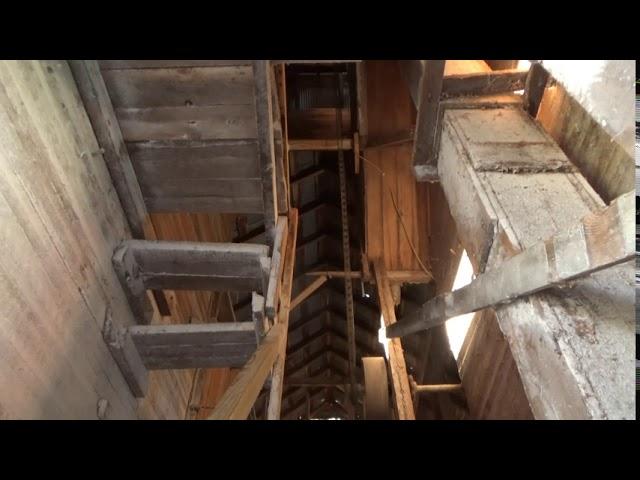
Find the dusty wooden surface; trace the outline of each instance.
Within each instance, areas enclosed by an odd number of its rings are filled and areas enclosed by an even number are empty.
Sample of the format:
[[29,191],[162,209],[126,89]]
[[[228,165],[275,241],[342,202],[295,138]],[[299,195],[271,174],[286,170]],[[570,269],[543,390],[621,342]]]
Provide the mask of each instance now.
[[[632,352],[633,348],[632,322],[634,301],[632,264],[622,264],[575,282],[570,289],[554,289],[497,309],[498,322],[508,341],[519,369],[535,418],[628,418],[633,416]],[[541,129],[525,118],[506,129],[499,128],[505,117],[501,118],[497,110],[475,111],[447,111],[446,116],[447,141],[443,141],[441,155],[449,161],[439,163],[442,182],[459,229],[464,225],[468,233],[459,235],[471,256],[470,240],[477,237],[483,229],[481,216],[465,220],[461,214],[465,204],[455,200],[455,192],[476,191],[485,216],[496,219],[494,236],[485,237],[491,246],[486,263],[488,270],[505,258],[578,221],[586,214],[604,208],[604,203],[580,174],[554,171],[530,172],[477,172],[468,158],[473,155],[474,142],[481,142],[490,129],[497,149],[506,148],[515,141],[499,134],[517,128],[521,129],[521,141],[538,135]],[[481,118],[486,120],[486,129],[464,130],[465,121],[484,122]]]

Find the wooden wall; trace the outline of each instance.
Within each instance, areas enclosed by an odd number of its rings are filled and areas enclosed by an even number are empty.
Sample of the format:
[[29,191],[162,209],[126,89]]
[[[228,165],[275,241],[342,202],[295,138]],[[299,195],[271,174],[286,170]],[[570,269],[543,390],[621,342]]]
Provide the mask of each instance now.
[[618,141],[612,141],[611,135],[574,99],[566,91],[562,85],[556,84],[545,91],[538,113],[537,119],[557,143],[567,156],[579,169],[597,193],[608,203],[618,196],[634,189],[634,160],[627,151]]
[[534,419],[510,348],[499,327],[493,310],[489,309],[476,314],[471,324],[458,358],[459,369],[463,387],[470,413],[467,418],[481,420],[517,420]]
[[110,418],[136,418],[136,403],[102,339],[101,331],[107,306],[113,310],[114,319],[128,323],[133,321],[111,265],[111,253],[115,245],[130,234],[66,62],[2,61],[0,67],[0,389],[0,418],[96,418],[99,398],[109,401],[107,413]]
[[[100,399],[108,402],[105,419],[184,418],[193,383],[194,371],[152,372],[148,397],[139,401],[134,399],[101,337],[106,308],[110,308],[115,323],[130,325],[134,321],[111,265],[111,256],[115,245],[131,235],[67,63],[63,61],[1,61],[0,66],[0,392],[0,419],[35,418],[96,419]],[[153,222],[161,238],[207,239],[220,241],[231,236],[228,222],[221,217],[177,216],[154,217]],[[169,295],[174,318],[154,318],[154,322],[184,321],[205,315],[208,299],[189,294]]]

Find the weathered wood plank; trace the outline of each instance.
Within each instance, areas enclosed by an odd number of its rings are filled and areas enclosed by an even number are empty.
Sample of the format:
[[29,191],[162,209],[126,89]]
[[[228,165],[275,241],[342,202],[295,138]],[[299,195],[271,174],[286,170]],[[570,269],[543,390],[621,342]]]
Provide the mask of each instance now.
[[169,369],[242,367],[256,349],[256,340],[253,322],[235,323],[164,325],[151,325],[130,327],[127,332],[133,341],[144,364],[149,370]]
[[[415,416],[408,375],[402,346],[399,339],[391,339],[389,343],[389,362],[391,373],[396,411],[399,420],[415,420]],[[397,325],[395,315],[394,304],[386,274],[384,265],[381,261],[376,259],[373,264],[377,287],[379,301],[384,323],[387,331],[395,325]]]
[[115,108],[137,108],[193,106],[199,107],[217,105],[251,105],[253,101],[253,78],[251,66],[244,66],[167,68],[103,70],[102,75]]
[[277,198],[273,122],[270,67],[268,61],[261,60],[253,62],[254,80],[255,110],[257,118],[257,131],[259,159],[263,184],[262,190],[265,221],[265,228],[268,245],[273,246],[275,238],[275,231],[277,216]]
[[589,214],[577,225],[529,248],[505,261],[499,266],[479,276],[468,285],[455,291],[438,296],[423,305],[420,309],[404,318],[401,322],[387,328],[387,336],[392,339],[445,323],[446,319],[513,301],[520,297],[534,293],[630,260],[635,256],[635,233],[628,221],[635,208],[634,191],[619,198],[603,211]]
[[231,213],[235,214],[246,213],[263,213],[263,199],[260,197],[235,197],[213,196],[201,196],[199,197],[149,197],[145,198],[149,211],[155,213],[183,213],[188,212],[192,213],[199,212],[209,213],[213,212],[220,213]]
[[289,140],[289,151],[335,151],[339,149],[346,150],[351,150],[353,147],[353,142],[351,138],[343,138],[339,143],[337,139],[303,139],[293,138]]
[[288,218],[285,216],[279,216],[277,221],[276,234],[274,242],[274,246],[271,258],[271,268],[269,273],[268,286],[265,299],[265,311],[267,316],[271,319],[275,318],[279,298],[281,278],[284,270],[284,261],[283,256],[286,251],[288,236]]
[[[431,275],[419,270],[413,271],[395,271],[387,271],[387,278],[390,283],[428,283],[433,279]],[[305,275],[314,276],[326,276],[330,278],[343,278],[347,276],[354,279],[364,278],[362,272],[352,271],[347,274],[343,271],[313,271],[309,272],[306,272]]]
[[255,120],[255,109],[253,105],[213,105],[209,106],[191,106],[140,108],[116,108],[116,114],[125,141],[130,142],[157,140],[199,140],[222,139],[255,139],[257,135]]
[[524,108],[531,117],[535,119],[537,115],[544,93],[546,87],[548,83],[550,76],[547,70],[538,62],[531,64],[526,81],[524,96]]
[[103,332],[103,337],[114,359],[118,365],[134,396],[138,398],[144,397],[147,393],[149,381],[147,370],[127,329],[115,326],[112,320],[110,311],[107,310]]
[[268,330],[268,321],[264,313],[264,297],[256,292],[252,292],[251,310],[255,333],[258,344],[266,334]]
[[443,82],[445,60],[430,60],[425,62],[418,92],[417,116],[412,159],[413,165],[418,177],[428,181],[436,181],[438,177],[437,170],[437,156],[438,112]]
[[186,204],[190,198],[212,197],[245,198],[260,198],[262,193],[262,182],[260,178],[226,178],[220,179],[203,177],[199,178],[178,178],[168,175],[161,179],[152,180],[142,177],[140,179],[140,186],[145,198],[182,198]]
[[489,95],[512,92],[524,89],[528,72],[524,70],[513,69],[496,71],[471,73],[445,76],[442,85],[442,97],[447,98],[459,96],[474,96]]
[[244,66],[251,65],[251,60],[100,60],[98,62],[101,70],[128,69],[182,68],[201,67],[214,67],[237,66]]

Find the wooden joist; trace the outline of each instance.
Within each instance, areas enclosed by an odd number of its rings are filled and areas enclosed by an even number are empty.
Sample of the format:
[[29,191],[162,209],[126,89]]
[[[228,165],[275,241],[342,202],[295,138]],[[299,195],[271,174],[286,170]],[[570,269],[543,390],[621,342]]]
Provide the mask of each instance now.
[[271,85],[270,61],[262,60],[253,61],[254,82],[255,108],[257,119],[257,131],[259,162],[261,170],[263,203],[267,244],[273,246],[275,239],[275,232],[277,216],[276,161],[275,156]]
[[[391,339],[389,342],[389,357],[388,359],[391,373],[394,397],[396,411],[399,420],[415,420],[415,415],[407,370],[402,346],[399,339]],[[384,323],[386,329],[392,328],[396,324],[396,320],[393,300],[390,287],[387,279],[384,265],[381,261],[376,259],[373,263],[378,292],[378,297]]]
[[266,315],[273,320],[275,317],[280,290],[280,286],[283,269],[283,255],[286,251],[288,236],[288,220],[286,216],[279,216],[277,222],[275,240],[271,260],[271,266],[269,276],[268,288],[265,299],[265,307]]
[[277,318],[278,325],[284,327],[283,339],[279,349],[278,356],[275,362],[272,373],[268,404],[267,417],[268,420],[276,420],[280,418],[283,384],[285,373],[285,362],[291,298],[291,294],[293,282],[293,275],[295,267],[297,234],[299,217],[297,209],[291,209],[289,213],[289,228],[285,254],[285,260],[281,293],[280,309]]
[[611,205],[602,211],[588,214],[581,222],[567,230],[556,234],[547,240],[537,243],[505,261],[499,266],[479,276],[467,286],[438,296],[426,303],[419,309],[394,325],[389,326],[386,331],[388,338],[400,337],[445,323],[450,318],[510,302],[527,295],[579,278],[632,259],[635,255],[635,228],[629,221],[635,209],[634,191],[617,198]]
[[133,312],[140,323],[149,323],[149,310],[145,294],[145,289],[200,290],[215,290],[222,291],[233,290],[266,292],[270,261],[268,255],[268,247],[264,245],[223,243],[182,242],[129,240],[123,242],[114,252],[112,263],[130,303]]
[[143,363],[148,370],[204,368],[241,368],[256,350],[256,336],[253,322],[197,324],[141,325],[129,327],[125,334],[130,337],[135,345]]

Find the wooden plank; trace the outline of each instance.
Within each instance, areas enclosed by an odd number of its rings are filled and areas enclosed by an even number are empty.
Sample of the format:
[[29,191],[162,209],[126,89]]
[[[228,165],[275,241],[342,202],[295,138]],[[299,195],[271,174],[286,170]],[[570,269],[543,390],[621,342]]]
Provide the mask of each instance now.
[[93,61],[68,61],[98,143],[103,151],[103,156],[134,237],[139,238],[144,238],[144,226],[148,219],[148,215],[140,188],[120,130],[112,104],[97,63]]
[[242,66],[251,65],[251,60],[186,60],[102,60],[98,61],[101,70],[128,69],[182,68],[201,67],[213,67],[236,66]]
[[577,225],[529,248],[505,261],[499,266],[479,276],[467,286],[434,298],[398,323],[387,328],[387,336],[392,339],[442,324],[449,318],[505,303],[598,271],[627,261],[635,257],[635,233],[628,220],[635,208],[634,191],[620,197],[602,212],[590,213]]
[[141,108],[117,108],[116,113],[124,140],[128,142],[149,141],[184,140],[241,139],[255,139],[257,135],[255,120],[255,109],[253,105],[212,105],[210,106],[189,106]]
[[454,75],[448,75],[443,78],[442,89],[442,97],[447,98],[459,96],[474,96],[489,95],[512,92],[524,89],[528,72],[524,70],[512,69],[504,70],[485,72],[478,72]]
[[355,174],[359,174],[360,172],[360,158],[361,152],[360,154],[359,134],[358,132],[354,132],[353,144],[354,164],[354,168]]
[[256,340],[253,322],[232,323],[165,325],[153,325],[130,327],[127,332],[131,337],[145,366],[150,370],[167,369],[211,368],[242,367],[254,352],[256,348]]
[[345,388],[349,385],[348,378],[336,376],[318,376],[310,378],[306,377],[287,377],[284,382],[285,387],[309,388],[318,387],[341,387]]
[[270,319],[274,319],[276,314],[277,306],[279,298],[281,278],[284,270],[284,262],[283,255],[286,251],[288,236],[288,220],[286,216],[279,216],[277,221],[275,241],[271,259],[271,267],[269,275],[268,288],[265,299],[265,310],[266,314]]
[[315,178],[319,176],[328,171],[330,171],[325,168],[320,166],[313,166],[300,171],[296,175],[291,176],[290,182],[292,185],[306,180]]
[[194,106],[199,107],[217,105],[251,105],[253,101],[253,78],[251,66],[203,67],[136,69],[103,70],[102,75],[115,108],[136,108]]
[[236,214],[263,213],[263,198],[259,197],[232,197],[210,196],[203,196],[201,197],[148,197],[144,199],[147,204],[150,212],[157,213],[183,213],[188,212],[193,213],[197,212],[210,213],[227,213]]
[[299,305],[316,291],[328,280],[328,276],[321,276],[316,279],[301,291],[291,302],[290,310],[292,310]]
[[342,125],[341,132],[348,132],[352,130],[351,119],[351,111],[347,108],[343,108],[337,109],[333,107],[316,107],[306,110],[288,110],[288,134],[290,139],[294,138],[307,139],[333,139],[338,137],[338,132],[336,126],[336,119],[340,118]]
[[550,76],[547,70],[543,67],[541,63],[537,62],[532,64],[528,72],[525,88],[524,97],[524,108],[531,117],[535,119],[537,115],[546,87],[549,81]]
[[254,78],[255,108],[257,119],[257,130],[259,158],[263,184],[263,204],[265,219],[265,228],[268,245],[273,246],[276,234],[277,206],[276,173],[272,117],[272,110],[271,79],[269,62],[264,60],[253,61]]
[[291,209],[289,213],[289,227],[287,245],[284,258],[285,263],[283,271],[283,280],[281,291],[280,309],[278,313],[278,321],[277,325],[285,327],[282,342],[279,348],[278,354],[272,373],[268,404],[267,419],[272,420],[280,418],[282,396],[283,382],[285,375],[285,358],[286,354],[291,295],[296,256],[296,248],[299,216],[297,209]]
[[437,166],[437,156],[438,112],[443,82],[445,60],[427,60],[425,64],[418,91],[417,116],[412,159],[417,178],[421,180],[432,181],[437,181],[438,177]]
[[116,272],[138,322],[147,323],[150,319],[150,314],[145,293],[145,289],[198,290],[253,290],[262,291],[263,287],[262,263],[268,252],[268,247],[261,245],[221,243],[181,242],[130,240],[122,243],[115,251],[112,260]]
[[136,174],[142,181],[151,182],[165,179],[169,177],[188,179],[198,178],[213,179],[243,178],[260,178],[260,172],[258,161],[257,144],[255,140],[214,140],[205,141],[131,142],[126,144]]
[[[338,139],[305,139],[291,138],[289,141],[289,151],[335,151],[339,149],[338,143]],[[343,138],[340,142],[340,148],[344,150],[351,150],[353,147],[353,140],[350,138]]]
[[[387,278],[390,283],[428,283],[433,279],[432,276],[420,270],[412,271],[395,271],[387,271]],[[347,274],[343,271],[324,271],[316,271],[306,272],[305,275],[312,276],[326,276],[330,278],[341,278],[348,277],[354,279],[364,278],[362,272],[352,271]]]
[[103,332],[103,337],[108,348],[121,371],[134,396],[138,398],[144,397],[147,393],[149,381],[148,376],[148,372],[133,342],[131,337],[128,333],[127,329],[116,327],[113,323],[110,310],[107,310]]
[[[178,178],[168,175],[159,180],[150,180],[140,176],[140,186],[145,198],[182,198],[187,205],[190,198],[210,197],[247,198],[260,198],[262,193],[262,183],[261,178],[225,178],[221,179],[209,178]],[[191,211],[187,207],[185,211]]]
[[[391,339],[389,343],[389,362],[391,373],[396,411],[399,420],[415,420],[415,414],[413,408],[413,404],[404,354],[401,343],[399,339]],[[395,325],[397,325],[396,320],[393,300],[387,278],[384,265],[378,258],[373,261],[374,273],[376,280],[380,306],[385,327],[387,331]]]
[[271,328],[254,354],[238,374],[234,381],[225,392],[209,417],[210,420],[243,420],[247,418],[256,399],[278,355],[286,330],[286,325],[278,323]]

